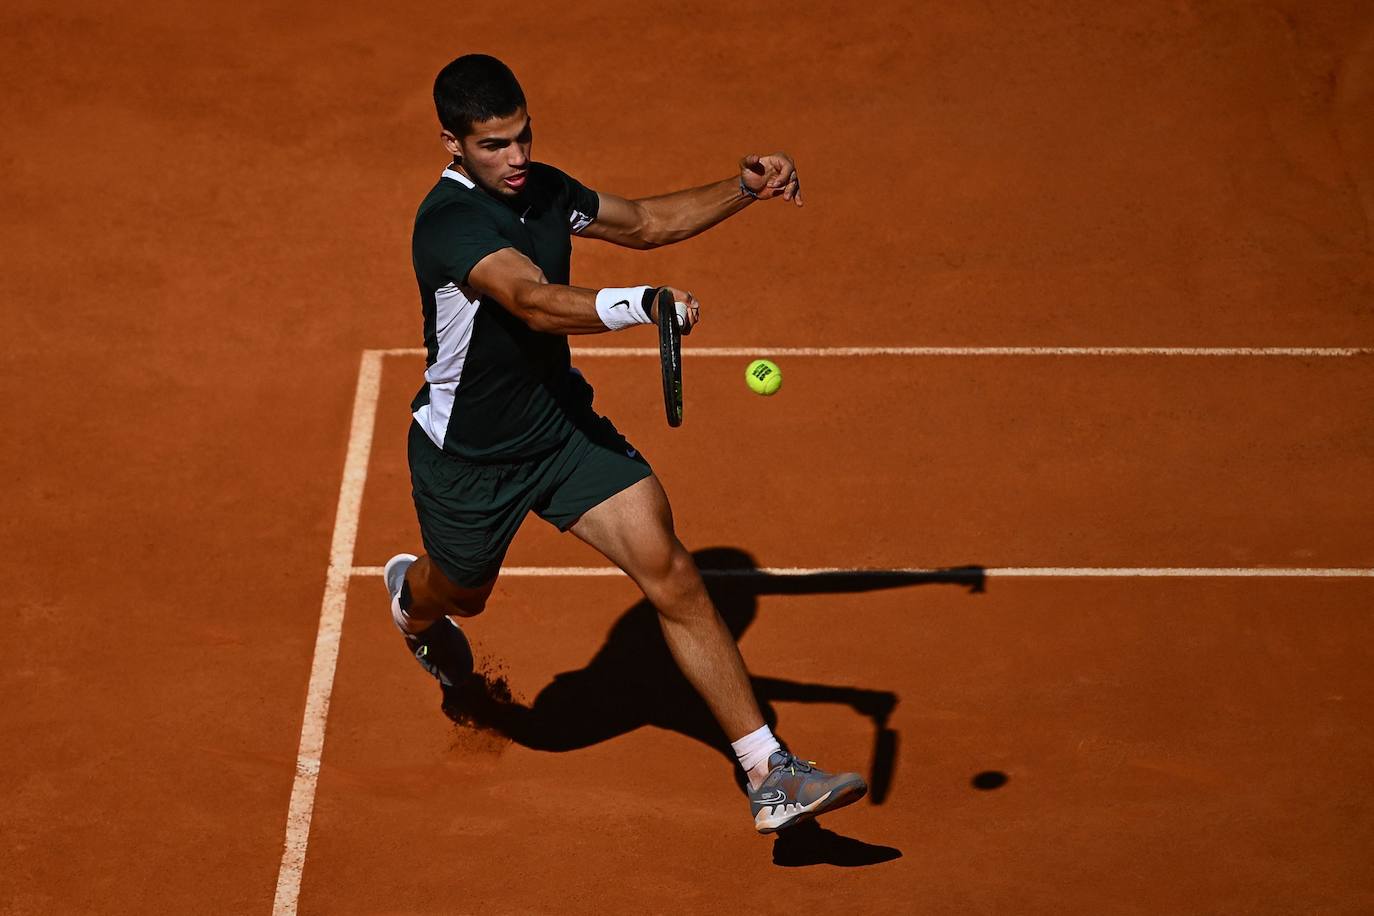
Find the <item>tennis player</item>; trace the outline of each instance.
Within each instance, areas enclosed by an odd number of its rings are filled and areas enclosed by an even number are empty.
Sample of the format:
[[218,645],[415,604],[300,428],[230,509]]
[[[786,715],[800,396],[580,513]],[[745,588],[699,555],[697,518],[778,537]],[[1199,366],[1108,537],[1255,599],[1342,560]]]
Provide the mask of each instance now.
[[[452,617],[468,618],[483,612],[514,534],[530,511],[591,545],[628,574],[655,606],[669,652],[729,737],[746,778],[757,831],[773,832],[858,800],[868,789],[859,774],[830,774],[784,750],[764,722],[737,645],[710,600],[692,557],[675,535],[668,498],[646,459],[593,405],[593,389],[571,365],[567,335],[605,333],[657,322],[654,285],[591,289],[569,285],[572,234],[642,250],[685,240],[760,201],[778,198],[802,206],[801,186],[793,161],[784,153],[744,156],[738,174],[706,186],[637,201],[590,190],[557,168],[531,160],[532,126],[523,92],[511,69],[493,57],[474,54],[458,58],[441,70],[433,87],[442,143],[452,161],[419,207],[413,234],[413,263],[421,295],[427,356],[425,382],[414,400],[408,447],[413,497],[426,555],[401,554],[389,560],[384,575],[393,617],[413,655],[441,684],[453,686],[474,675],[470,645]],[[686,329],[700,320],[700,305],[690,292],[671,290]]]

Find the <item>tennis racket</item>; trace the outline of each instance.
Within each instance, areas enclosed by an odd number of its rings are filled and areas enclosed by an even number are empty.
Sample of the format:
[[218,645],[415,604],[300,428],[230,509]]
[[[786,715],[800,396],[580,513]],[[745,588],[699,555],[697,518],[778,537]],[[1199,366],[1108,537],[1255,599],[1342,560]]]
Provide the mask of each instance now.
[[680,316],[671,290],[663,287],[657,291],[657,315],[665,412],[668,425],[675,428],[681,425],[683,418],[683,383],[681,359],[681,340],[686,315]]

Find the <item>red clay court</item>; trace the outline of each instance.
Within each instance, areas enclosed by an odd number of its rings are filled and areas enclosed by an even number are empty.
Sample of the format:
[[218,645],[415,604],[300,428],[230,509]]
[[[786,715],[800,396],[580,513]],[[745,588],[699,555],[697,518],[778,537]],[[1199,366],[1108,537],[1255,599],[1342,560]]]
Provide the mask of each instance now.
[[[318,4],[41,4],[18,0],[0,11],[4,417],[4,601],[0,913],[1371,913],[1374,904],[1374,200],[1374,8],[1369,3],[911,4],[656,7],[607,3],[452,9],[407,2],[369,10]],[[516,542],[487,613],[466,625],[485,667],[547,720],[518,734],[452,723],[394,633],[378,573],[388,555],[419,546],[403,452],[409,402],[424,369],[409,237],[415,206],[445,164],[428,90],[439,66],[474,49],[502,56],[521,77],[536,124],[534,155],[605,191],[640,197],[728,177],[741,154],[787,149],[805,182],[806,208],[764,203],[687,244],[642,254],[578,240],[572,282],[589,287],[658,281],[694,290],[705,320],[686,343],[686,423],[664,424],[650,329],[574,340],[574,360],[597,388],[598,404],[653,462],[782,736],[827,767],[859,769],[881,790],[798,836],[755,836],[730,766],[679,706],[633,715],[651,613],[632,584],[579,542],[531,519]],[[749,394],[742,369],[755,356],[777,360],[787,381],[774,399]]]

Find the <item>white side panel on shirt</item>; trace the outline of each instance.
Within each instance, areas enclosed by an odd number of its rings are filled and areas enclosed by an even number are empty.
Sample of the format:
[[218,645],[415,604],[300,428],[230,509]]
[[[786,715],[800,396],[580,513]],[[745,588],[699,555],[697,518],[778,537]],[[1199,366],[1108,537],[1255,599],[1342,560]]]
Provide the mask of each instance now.
[[481,299],[469,299],[462,289],[451,283],[436,292],[436,333],[438,349],[435,361],[426,371],[426,379],[430,386],[430,401],[413,414],[434,444],[442,448],[472,336],[476,316],[481,304]]

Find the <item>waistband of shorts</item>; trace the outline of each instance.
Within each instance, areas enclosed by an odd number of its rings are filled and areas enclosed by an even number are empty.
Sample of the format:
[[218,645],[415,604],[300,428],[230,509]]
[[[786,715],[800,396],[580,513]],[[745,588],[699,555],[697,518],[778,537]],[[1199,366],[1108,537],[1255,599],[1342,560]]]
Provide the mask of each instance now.
[[461,466],[477,468],[489,468],[518,467],[541,461],[562,450],[579,430],[576,426],[560,441],[536,452],[521,457],[495,456],[489,459],[476,459],[458,455],[448,450],[435,445],[418,421],[412,420],[410,431],[411,436],[418,435],[431,450],[448,461]]

